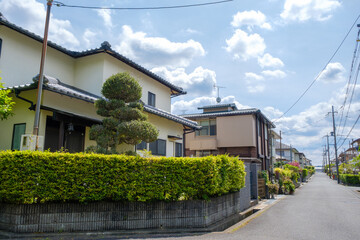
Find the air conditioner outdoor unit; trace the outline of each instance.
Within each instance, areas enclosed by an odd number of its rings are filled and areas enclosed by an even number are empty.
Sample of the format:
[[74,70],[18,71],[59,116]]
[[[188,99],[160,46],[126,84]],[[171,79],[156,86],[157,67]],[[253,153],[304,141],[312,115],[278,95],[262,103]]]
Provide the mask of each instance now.
[[44,137],[42,136],[38,136],[30,134],[25,134],[21,136],[21,141],[20,150],[28,150],[35,151],[36,149],[36,143],[38,147],[37,148],[38,151],[43,151],[44,149]]

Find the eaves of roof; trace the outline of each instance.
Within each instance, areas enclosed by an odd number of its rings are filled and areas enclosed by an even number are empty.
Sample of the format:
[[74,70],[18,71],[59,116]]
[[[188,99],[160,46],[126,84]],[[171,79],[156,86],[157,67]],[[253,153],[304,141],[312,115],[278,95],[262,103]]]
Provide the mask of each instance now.
[[[43,89],[54,92],[74,98],[88,102],[93,103],[97,100],[101,98],[101,97],[80,89],[63,83],[59,80],[48,76],[44,76],[44,82]],[[145,111],[152,114],[156,115],[181,124],[187,127],[197,130],[201,128],[196,122],[170,113],[165,111],[145,104],[143,104]],[[30,83],[32,84],[27,84],[9,87],[3,88],[5,90],[13,90],[24,91],[38,88],[36,83]]]
[[[138,64],[129,59],[113,50],[111,48],[110,44],[107,42],[102,43],[100,48],[93,49],[85,51],[81,51],[81,52],[69,50],[55,43],[48,41],[48,46],[53,48],[61,52],[74,58],[78,58],[87,56],[101,53],[105,53],[119,60],[152,78],[168,87],[172,90],[172,96],[176,96],[188,93],[180,87],[176,86],[168,81],[164,79],[150,71]],[[43,38],[6,20],[0,12],[0,24],[14,30],[31,38],[39,42],[43,43]]]
[[275,128],[275,125],[268,119],[263,115],[259,109],[255,108],[252,108],[248,109],[243,109],[226,112],[222,112],[204,113],[190,114],[180,115],[183,117],[191,119],[207,118],[218,117],[231,116],[244,115],[248,115],[259,114],[267,123],[271,125],[272,128]]
[[199,111],[201,109],[212,109],[219,108],[230,107],[235,108],[237,109],[235,104],[233,103],[229,103],[231,104],[221,104],[209,105],[201,107],[198,107]]

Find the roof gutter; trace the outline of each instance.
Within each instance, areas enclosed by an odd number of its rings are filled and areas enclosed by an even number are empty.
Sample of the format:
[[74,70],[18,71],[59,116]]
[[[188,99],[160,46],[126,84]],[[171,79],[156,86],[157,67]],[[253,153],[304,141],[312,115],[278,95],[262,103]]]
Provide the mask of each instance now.
[[22,100],[31,104],[31,105],[28,109],[32,111],[36,111],[35,110],[36,105],[32,102],[34,101],[29,100],[19,96],[19,94],[22,92],[18,89],[15,89],[14,92],[16,97]]

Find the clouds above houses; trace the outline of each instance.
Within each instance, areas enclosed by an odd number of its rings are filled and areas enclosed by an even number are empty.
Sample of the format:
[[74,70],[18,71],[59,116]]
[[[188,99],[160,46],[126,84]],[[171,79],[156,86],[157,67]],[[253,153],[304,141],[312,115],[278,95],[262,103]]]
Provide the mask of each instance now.
[[261,12],[252,10],[250,11],[237,12],[233,17],[233,21],[232,19],[231,25],[236,28],[247,27],[247,28],[250,32],[255,26],[264,29],[268,29],[268,30],[272,29],[270,23],[266,21],[266,16]]
[[191,73],[187,74],[185,68],[179,68],[172,70],[170,70],[165,67],[152,68],[152,72],[166,79],[176,85],[181,87],[185,89],[191,97],[202,96],[212,96],[214,92],[214,86],[216,83],[216,74],[214,71],[207,69],[202,68],[204,67],[198,67]]
[[225,47],[226,51],[232,54],[235,60],[236,59],[240,59],[244,61],[246,61],[251,58],[256,58],[263,55],[265,48],[266,50],[266,45],[264,40],[260,35],[256,33],[252,34],[248,34],[248,33],[240,29],[236,29],[233,35],[230,39],[226,39],[226,42],[227,46]]
[[[0,7],[2,14],[12,22],[24,28],[41,36],[43,36],[44,32],[45,21],[46,15],[46,11],[45,6],[41,3],[34,0],[29,0],[25,1],[21,0],[2,0],[0,3]],[[49,28],[49,40],[61,45],[72,49],[77,47],[81,44],[72,32],[72,26],[70,20],[63,20],[55,18],[51,15],[50,21],[51,23],[51,28]]]
[[342,64],[338,62],[333,62],[335,63],[330,63],[326,66],[325,70],[321,73],[318,79],[323,82],[326,83],[336,83],[343,82],[345,79],[345,75],[346,71]]
[[295,21],[304,22],[308,20],[324,21],[330,19],[332,16],[333,11],[341,6],[341,2],[336,0],[308,0],[304,1],[294,0],[286,0],[284,4],[284,9],[280,16],[286,21]]
[[[200,107],[208,105],[212,105],[216,104],[216,97],[197,97],[197,98],[190,100],[183,100],[177,101],[172,104],[172,113],[181,115],[182,114],[187,114],[200,112],[201,111],[197,108]],[[242,104],[236,100],[235,96],[225,96],[227,97],[223,97],[221,103],[235,103],[238,109],[250,108],[251,107]]]
[[101,17],[104,23],[104,26],[109,29],[110,29],[114,26],[113,25],[111,14],[111,10],[109,9],[100,9],[95,11],[97,12],[97,13],[99,17]]
[[273,56],[268,53],[267,53],[260,57],[258,57],[258,63],[261,68],[269,67],[274,68],[280,68],[284,66],[284,64],[282,60],[278,58],[273,57]]
[[185,42],[173,42],[165,38],[159,37],[150,37],[144,32],[139,31],[135,33],[130,26],[124,25],[122,28],[122,33],[120,39],[119,37],[120,43],[114,47],[118,52],[130,58],[143,64],[148,68],[161,67],[177,68],[178,67],[187,67],[194,58],[205,56],[206,52],[200,43],[191,39]]

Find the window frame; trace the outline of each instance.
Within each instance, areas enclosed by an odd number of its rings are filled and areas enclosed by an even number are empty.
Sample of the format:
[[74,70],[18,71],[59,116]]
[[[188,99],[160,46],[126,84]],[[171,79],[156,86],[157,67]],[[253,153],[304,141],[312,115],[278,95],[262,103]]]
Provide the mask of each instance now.
[[175,142],[175,157],[182,157],[183,155],[183,147],[182,143],[179,143]]
[[149,91],[148,94],[148,105],[151,106],[155,107],[156,105],[156,94],[153,93]]
[[[156,141],[152,142],[149,143],[149,151],[151,151],[152,155],[162,156],[166,156],[166,140],[162,139],[157,139]],[[163,153],[160,148],[160,143],[164,143],[164,148],[163,151],[164,149]],[[152,147],[155,147],[155,151],[153,151]]]
[[147,150],[147,142],[143,141],[142,142],[136,145],[136,150]]
[[[214,119],[200,120],[199,123],[200,126],[202,126],[202,129],[196,131],[196,136],[216,136],[217,133],[216,128],[216,118]],[[202,124],[206,123],[207,121],[207,124],[203,125]],[[205,133],[206,131],[206,135]]]
[[[26,123],[16,123],[18,124],[14,124],[13,127],[13,131],[11,145],[11,150],[20,150],[21,146],[21,135],[25,134],[26,133]],[[14,149],[14,140],[15,140],[14,138],[15,130],[17,126],[23,126],[25,127],[24,129],[24,133],[20,135],[19,149]]]

